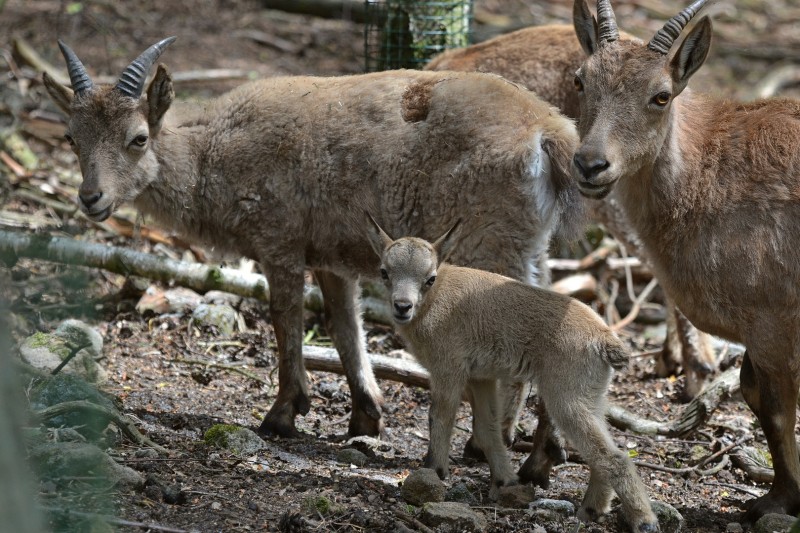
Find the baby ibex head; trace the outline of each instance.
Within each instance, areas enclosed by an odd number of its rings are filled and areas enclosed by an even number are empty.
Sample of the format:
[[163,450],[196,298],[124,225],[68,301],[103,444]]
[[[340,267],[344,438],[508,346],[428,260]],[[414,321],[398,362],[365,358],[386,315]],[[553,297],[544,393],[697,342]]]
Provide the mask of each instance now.
[[158,161],[151,148],[151,142],[160,129],[164,115],[170,106],[174,97],[171,78],[164,65],[159,65],[156,75],[148,89],[146,99],[142,96],[145,80],[152,66],[166,47],[174,41],[176,37],[169,37],[151,46],[126,68],[115,86],[95,87],[77,55],[64,42],[58,42],[68,67],[72,89],[62,86],[45,72],[43,76],[44,85],[53,100],[69,117],[65,136],[78,157],[83,179],[79,192],[79,206],[93,220],[102,221],[109,217],[116,207],[137,197],[157,175]]
[[381,259],[380,273],[389,293],[393,319],[397,324],[405,324],[411,321],[422,306],[429,291],[435,285],[439,264],[444,262],[452,251],[457,238],[459,222],[433,243],[414,237],[406,237],[395,240],[388,236],[373,218],[368,215],[370,222],[368,237],[373,249]]
[[674,17],[645,45],[634,40],[620,40],[610,0],[597,0],[597,20],[592,15],[585,0],[575,0],[573,12],[574,26],[581,45],[588,57],[575,74],[575,87],[579,94],[580,106],[579,132],[581,143],[573,159],[575,173],[581,192],[586,196],[601,198],[608,194],[617,180],[637,172],[652,162],[660,150],[668,131],[673,100],[685,89],[690,78],[705,61],[710,45],[712,29],[710,19],[703,16],[673,53],[675,41],[689,22],[707,1],[698,0]]

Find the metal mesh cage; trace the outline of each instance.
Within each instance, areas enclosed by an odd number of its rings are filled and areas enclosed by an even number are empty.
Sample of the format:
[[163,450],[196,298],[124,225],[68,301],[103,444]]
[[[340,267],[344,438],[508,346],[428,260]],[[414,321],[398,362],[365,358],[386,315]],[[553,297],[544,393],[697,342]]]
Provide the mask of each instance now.
[[468,46],[469,34],[473,11],[473,0],[365,0],[366,21],[365,32],[366,72],[403,68],[421,68],[433,56],[446,49]]

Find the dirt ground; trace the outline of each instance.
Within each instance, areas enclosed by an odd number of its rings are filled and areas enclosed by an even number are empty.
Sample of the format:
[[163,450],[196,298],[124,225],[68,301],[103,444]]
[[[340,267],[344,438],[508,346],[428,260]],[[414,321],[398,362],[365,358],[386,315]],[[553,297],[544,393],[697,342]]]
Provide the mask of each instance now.
[[[399,482],[420,465],[427,446],[428,391],[382,380],[387,432],[379,449],[366,449],[370,459],[363,468],[336,462],[336,453],[347,445],[338,438],[346,431],[350,398],[343,376],[309,372],[313,408],[297,422],[305,436],[298,439],[268,439],[268,450],[244,461],[203,444],[201,435],[216,422],[256,428],[277,393],[275,341],[264,306],[249,300],[238,305],[247,329],[226,339],[193,326],[185,315],[142,316],[133,309],[142,288],[108,272],[22,260],[10,270],[12,283],[1,291],[11,305],[14,339],[19,340],[38,330],[48,331],[65,318],[82,318],[98,328],[105,340],[103,365],[111,376],[106,390],[121,399],[125,413],[133,414],[144,432],[174,453],[168,459],[137,458],[133,446],[121,438],[113,452],[125,464],[181,488],[186,500],[179,504],[165,503],[151,493],[134,491],[110,495],[113,515],[134,522],[195,531],[397,531],[410,511],[399,496]],[[262,9],[256,0],[106,2],[102,1],[8,0],[0,13],[0,75],[0,127],[16,126],[41,160],[29,182],[52,194],[77,188],[80,178],[76,160],[63,141],[59,115],[44,93],[37,74],[15,52],[14,39],[22,39],[54,65],[62,65],[55,38],[69,42],[94,76],[115,76],[144,48],[169,34],[180,37],[161,58],[175,72],[202,69],[242,69],[254,77],[294,74],[336,75],[363,71],[363,26],[346,20],[329,20]],[[800,5],[794,0],[763,1],[712,2],[716,39],[713,53],[694,85],[719,95],[747,98],[770,71],[800,59]],[[740,517],[739,505],[768,488],[751,482],[743,472],[729,465],[712,475],[678,474],[640,466],[652,498],[670,503],[684,515],[686,531],[719,532]],[[766,443],[751,412],[738,397],[723,404],[707,425],[686,439],[654,438],[613,430],[615,441],[639,461],[671,468],[681,468],[751,433],[751,444],[766,450]],[[655,378],[653,355],[663,337],[663,326],[635,323],[623,332],[637,354],[629,370],[614,377],[609,399],[650,420],[671,421],[681,413],[682,377]],[[76,213],[50,209],[17,193],[26,187],[0,164],[0,184],[12,191],[0,217],[0,227],[21,227],[179,257],[187,255],[185,248],[125,237]],[[618,531],[616,511],[597,523],[578,526],[577,520],[542,523],[525,510],[497,508],[488,498],[488,467],[461,459],[461,451],[471,425],[469,409],[462,407],[457,421],[448,486],[463,482],[478,499],[473,507],[487,517],[491,531],[532,531],[537,523],[549,531]],[[514,26],[569,21],[571,1],[475,0],[481,19]],[[647,37],[684,4],[673,0],[618,0],[614,6],[622,29]],[[575,461],[556,467],[550,487],[538,495],[579,503],[589,475],[586,466]],[[181,83],[178,97],[203,97],[221,93],[241,81]],[[369,350],[387,353],[401,344],[386,326],[368,324]],[[269,384],[219,369],[206,369],[175,361],[187,359],[209,361],[248,369]],[[533,397],[519,425],[520,440],[529,440],[536,425]],[[320,317],[308,312],[307,326],[318,331],[310,342],[327,343]],[[313,506],[322,495],[335,504],[335,512],[324,514]],[[280,40],[267,46],[252,38],[256,31]],[[524,453],[512,452],[515,465],[526,459]],[[40,497],[47,502],[54,496],[43,486]],[[132,223],[137,214],[122,210]],[[120,532],[141,528],[118,526]]]

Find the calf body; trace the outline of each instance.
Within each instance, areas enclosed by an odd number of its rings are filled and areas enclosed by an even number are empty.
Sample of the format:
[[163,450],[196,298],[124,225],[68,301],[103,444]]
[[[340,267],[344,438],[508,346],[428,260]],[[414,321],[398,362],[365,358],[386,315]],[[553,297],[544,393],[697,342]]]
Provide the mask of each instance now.
[[[400,71],[337,78],[283,77],[248,83],[218,98],[178,110],[172,108],[172,80],[162,64],[143,97],[143,77],[133,91],[121,81],[116,87],[94,87],[73,52],[63,45],[76,94],[45,75],[45,83],[52,97],[69,115],[67,135],[79,159],[84,179],[80,191],[80,206],[89,217],[101,221],[123,202],[131,202],[159,223],[218,250],[258,259],[270,283],[270,310],[280,356],[278,397],[261,426],[262,433],[295,434],[295,415],[307,413],[310,407],[302,355],[304,268],[313,268],[323,293],[328,329],[343,362],[353,399],[350,434],[378,434],[381,429],[381,395],[365,354],[358,300],[358,276],[373,276],[378,265],[363,233],[362,213],[366,209],[382,213],[381,222],[392,231],[428,235],[441,230],[457,214],[465,219],[465,230],[453,257],[455,261],[533,282],[553,228],[569,226],[581,205],[568,169],[577,138],[573,124],[527,91],[493,75]],[[140,55],[136,72],[147,72],[167,39]]]
[[621,499],[625,516],[635,531],[656,531],[658,527],[643,485],[627,455],[615,447],[604,423],[605,395],[613,369],[627,365],[628,350],[592,310],[576,300],[492,273],[438,262],[440,257],[446,257],[458,232],[450,232],[432,244],[417,238],[392,239],[376,225],[371,234],[374,249],[382,254],[381,272],[388,286],[396,328],[415,357],[429,371],[431,383],[430,442],[426,463],[442,477],[447,474],[449,444],[457,408],[466,385],[472,394],[476,443],[486,454],[492,477],[492,496],[500,485],[516,482],[502,439],[498,421],[496,380],[534,381],[554,423],[578,449],[591,468],[590,481],[579,515],[583,520],[594,519],[609,509],[614,490]]

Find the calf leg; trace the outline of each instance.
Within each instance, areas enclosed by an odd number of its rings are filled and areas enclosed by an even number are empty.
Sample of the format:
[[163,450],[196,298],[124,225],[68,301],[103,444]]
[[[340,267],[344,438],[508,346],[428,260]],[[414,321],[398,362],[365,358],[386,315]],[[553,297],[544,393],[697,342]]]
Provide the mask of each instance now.
[[448,474],[450,441],[457,411],[467,380],[461,380],[451,376],[444,377],[431,374],[430,382],[431,396],[431,405],[429,413],[429,443],[428,452],[424,462],[424,466],[435,470],[438,476],[443,480]]
[[279,360],[279,386],[277,398],[257,431],[262,435],[294,436],[298,433],[293,419],[299,414],[307,414],[310,408],[310,404],[302,355],[303,325],[303,299],[304,277],[302,262],[295,270],[285,269],[272,269],[265,267],[270,288],[270,314],[277,341]]
[[549,477],[553,466],[566,462],[566,454],[557,431],[546,412],[545,404],[540,401],[538,407],[538,423],[533,442],[533,448],[530,454],[520,469],[518,473],[521,482],[534,484],[545,489],[549,487]]
[[366,353],[359,304],[359,290],[358,283],[324,271],[315,271],[314,273],[323,295],[326,321],[326,327],[341,358],[350,389],[353,403],[348,433],[352,436],[363,435],[378,436],[384,428],[381,415],[382,395],[374,376]]
[[496,499],[499,487],[516,483],[517,479],[514,473],[505,447],[501,435],[498,415],[497,380],[472,380],[469,384],[473,401],[473,436],[478,446],[485,451],[491,474],[490,498]]
[[[741,385],[744,398],[758,418],[766,437],[773,461],[774,477],[772,486],[767,494],[747,503],[747,511],[744,518],[744,522],[754,522],[764,514],[775,513],[796,515],[800,510],[800,464],[794,430],[796,422],[796,406],[799,385],[797,377],[787,365],[766,368],[757,364],[768,356],[764,354],[757,354],[761,357],[752,357],[751,351],[748,347],[741,370]],[[770,362],[774,364],[774,357]]]

